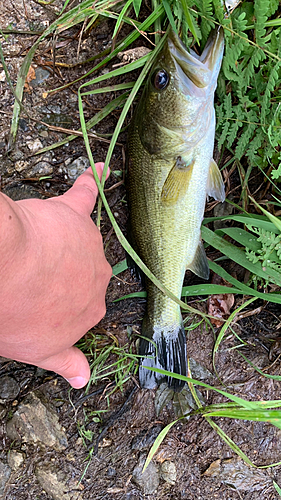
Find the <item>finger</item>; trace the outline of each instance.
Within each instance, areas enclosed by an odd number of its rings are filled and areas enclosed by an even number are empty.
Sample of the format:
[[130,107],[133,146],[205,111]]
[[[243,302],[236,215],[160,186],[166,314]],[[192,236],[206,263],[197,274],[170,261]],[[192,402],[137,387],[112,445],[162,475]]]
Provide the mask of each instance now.
[[88,362],[85,356],[79,349],[75,347],[71,347],[63,351],[44,360],[37,365],[42,368],[51,371],[53,371],[65,378],[70,384],[74,389],[79,389],[85,386],[89,380],[90,376],[90,370]]
[[[62,200],[66,203],[77,212],[90,215],[93,210],[95,205],[98,192],[98,188],[94,178],[93,172],[90,166],[83,174],[79,176],[71,188],[62,196]],[[96,169],[99,179],[101,179],[104,167],[104,163],[96,163],[95,165]],[[110,170],[108,169],[106,177],[107,179],[109,175]]]

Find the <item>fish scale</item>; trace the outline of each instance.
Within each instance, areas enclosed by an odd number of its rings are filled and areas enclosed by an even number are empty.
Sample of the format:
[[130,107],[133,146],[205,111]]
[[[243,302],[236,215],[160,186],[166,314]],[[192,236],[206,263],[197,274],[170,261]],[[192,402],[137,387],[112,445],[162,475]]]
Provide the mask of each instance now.
[[[153,66],[130,127],[127,151],[127,185],[133,246],[152,273],[175,295],[180,298],[184,276],[187,268],[204,278],[208,277],[208,265],[200,237],[200,230],[207,194],[219,200],[224,201],[224,188],[220,172],[212,158],[215,132],[214,93],[223,53],[223,35],[218,29],[211,35],[201,57],[189,52],[175,33],[171,32],[163,49]],[[180,309],[177,303],[163,294],[150,280],[146,278],[147,306],[143,322],[139,351],[143,357],[139,371],[141,387],[153,388],[163,381],[163,376],[145,367],[159,368],[185,375],[187,370],[186,339]],[[176,391],[180,391],[184,384],[171,376],[167,378],[168,385]]]

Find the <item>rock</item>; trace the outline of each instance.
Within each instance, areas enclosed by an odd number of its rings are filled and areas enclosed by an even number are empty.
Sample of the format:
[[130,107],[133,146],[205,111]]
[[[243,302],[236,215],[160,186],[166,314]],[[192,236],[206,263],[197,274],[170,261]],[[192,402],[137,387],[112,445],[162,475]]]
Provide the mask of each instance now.
[[54,169],[54,168],[50,163],[43,161],[41,161],[37,163],[28,171],[27,177],[41,176],[47,176],[52,174]]
[[31,81],[31,86],[34,87],[40,84],[50,76],[50,72],[40,67],[37,67],[35,71],[35,79]]
[[145,495],[149,495],[154,493],[157,489],[159,485],[159,468],[151,461],[150,463],[144,472],[142,472],[143,468],[146,458],[145,454],[142,454],[139,459],[138,465],[134,469],[132,475],[134,481],[139,487]]
[[7,401],[11,401],[15,400],[18,395],[20,391],[20,387],[16,380],[13,378],[9,376],[6,375],[0,378],[0,401],[1,403],[5,403]]
[[160,469],[161,475],[164,481],[172,485],[174,485],[176,482],[177,476],[176,467],[174,462],[166,461],[161,464],[161,468]]
[[19,127],[23,132],[27,132],[29,129],[28,125],[26,120],[22,118],[20,118],[19,121]]
[[203,366],[198,362],[192,358],[189,358],[189,363],[191,372],[194,379],[203,380],[214,377],[213,376],[213,375],[208,369]]
[[47,138],[49,135],[47,131],[48,130],[41,130],[43,131],[39,132],[39,135],[43,138]]
[[38,151],[39,149],[43,148],[43,146],[40,140],[37,138],[38,139],[26,141],[26,144],[31,152],[34,153]]
[[4,419],[5,415],[6,415],[7,411],[6,407],[4,405],[0,404],[0,420]]
[[22,440],[23,442],[34,443],[52,448],[58,451],[64,450],[67,446],[67,437],[61,426],[57,415],[54,409],[49,406],[47,406],[43,400],[43,396],[38,392],[34,393],[30,393],[19,406],[12,418],[7,424],[7,434],[11,439]]
[[112,477],[116,476],[117,472],[116,471],[113,467],[109,466],[107,470],[107,475],[108,477]]
[[22,452],[14,451],[16,450],[11,450],[8,455],[8,463],[11,468],[11,469],[15,470],[17,469],[23,464],[24,460],[24,455]]
[[51,496],[55,500],[82,500],[82,496],[81,491],[75,491],[75,485],[66,485],[67,477],[64,472],[60,471],[53,467],[43,465],[37,467],[35,471],[36,476],[38,481],[47,494]]
[[70,180],[76,180],[76,178],[84,172],[90,165],[88,158],[81,156],[65,167],[65,170]]
[[15,163],[15,170],[20,173],[21,172],[27,169],[29,165],[29,162],[21,160],[20,160]]
[[220,481],[240,491],[244,491],[245,492],[262,490],[271,480],[268,475],[261,471],[247,465],[244,461],[239,458],[230,458],[232,459],[221,460],[219,459],[212,463],[209,468],[205,471],[204,476],[213,477],[217,477],[219,481]]
[[152,446],[159,433],[160,433],[162,429],[162,426],[163,425],[159,424],[155,426],[148,430],[146,429],[140,432],[133,440],[131,446],[132,450],[143,450]]
[[7,483],[9,479],[11,474],[11,470],[9,466],[4,463],[0,461],[0,496],[4,494],[5,488]]

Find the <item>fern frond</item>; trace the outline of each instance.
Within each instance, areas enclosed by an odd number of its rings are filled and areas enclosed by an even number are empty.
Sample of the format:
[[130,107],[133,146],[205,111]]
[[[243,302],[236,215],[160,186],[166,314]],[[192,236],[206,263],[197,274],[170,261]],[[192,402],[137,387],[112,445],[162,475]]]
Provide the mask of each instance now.
[[259,129],[250,143],[247,149],[246,154],[247,158],[248,158],[251,165],[258,165],[260,162],[258,155],[258,150],[262,145],[266,136],[265,135],[262,129]]
[[255,116],[255,114],[250,111],[249,111],[247,115],[249,124],[247,125],[245,130],[243,130],[243,131],[237,142],[237,145],[235,151],[235,155],[237,159],[241,159],[241,158],[246,152],[248,148],[250,142],[258,125],[254,122]]
[[250,85],[252,78],[255,73],[255,68],[259,67],[261,62],[266,59],[266,56],[263,50],[259,48],[254,47],[250,47],[249,52],[250,52],[246,62],[245,60],[245,68],[243,71],[243,81],[245,88],[245,89]]
[[211,30],[214,26],[215,25],[211,25],[209,21],[207,21],[207,19],[211,19],[213,16],[212,0],[201,0],[200,10],[200,14],[202,14],[201,26],[202,38],[203,43],[205,43]]
[[263,39],[266,33],[266,29],[265,24],[268,18],[268,14],[270,9],[270,1],[268,0],[255,0],[254,5],[254,14],[256,19],[255,24],[255,29],[256,43],[259,45],[264,45],[264,41]]
[[[224,9],[223,2],[220,1],[222,0],[212,0],[213,5],[216,18],[217,18],[221,25],[225,24],[225,22],[226,22]],[[227,22],[229,22],[228,20]]]
[[275,13],[278,8],[279,4],[279,0],[269,0],[269,5],[267,14],[269,18],[270,17]]
[[280,77],[278,72],[280,69],[281,65],[281,61],[279,62],[278,60],[277,64],[272,67],[271,67],[266,87],[262,101],[261,110],[261,122],[264,127],[266,123],[266,118],[267,116],[270,112],[270,106],[271,94],[274,92],[276,84]]

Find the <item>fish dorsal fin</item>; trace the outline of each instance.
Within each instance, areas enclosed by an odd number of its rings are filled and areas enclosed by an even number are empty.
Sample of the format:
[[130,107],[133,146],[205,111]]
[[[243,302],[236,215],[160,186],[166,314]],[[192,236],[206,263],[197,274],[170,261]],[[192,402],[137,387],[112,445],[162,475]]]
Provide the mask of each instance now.
[[162,189],[161,196],[161,201],[164,203],[173,204],[183,197],[186,192],[187,188],[191,175],[194,163],[194,159],[188,164],[183,161],[181,157],[178,157],[175,164],[170,171],[166,179]]
[[212,197],[216,200],[222,202],[225,200],[225,192],[224,185],[221,173],[215,161],[212,159],[210,163],[209,174],[206,193],[207,195]]
[[200,240],[193,260],[192,263],[187,265],[187,269],[191,270],[194,273],[198,276],[202,278],[207,280],[209,277],[209,267],[205,252],[202,241]]

